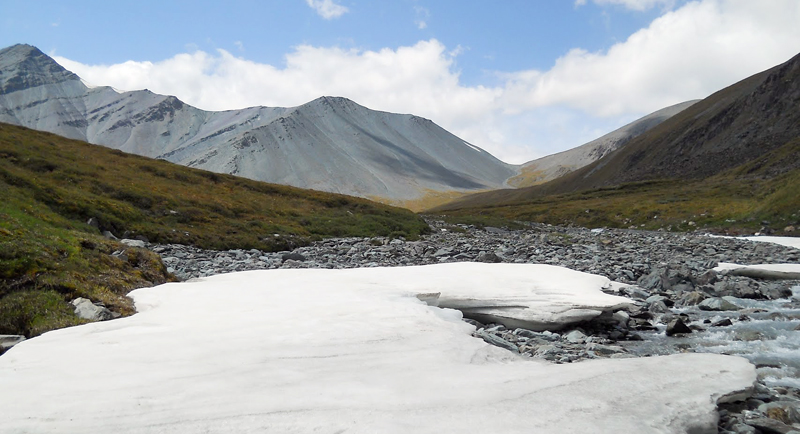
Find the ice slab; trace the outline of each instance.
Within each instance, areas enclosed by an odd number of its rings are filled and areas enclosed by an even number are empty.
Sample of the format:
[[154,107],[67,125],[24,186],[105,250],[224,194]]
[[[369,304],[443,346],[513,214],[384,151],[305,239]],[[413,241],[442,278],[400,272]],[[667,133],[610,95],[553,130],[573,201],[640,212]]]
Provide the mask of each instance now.
[[[461,321],[461,312],[426,305],[414,295],[453,291],[455,298],[487,295],[494,299],[536,288],[536,296],[562,303],[584,294],[593,306],[600,299],[596,276],[569,277],[553,267],[499,264],[447,264],[423,267],[341,270],[271,270],[220,275],[190,282],[168,284],[132,292],[140,313],[131,317],[54,331],[19,344],[0,358],[0,405],[4,415],[0,433],[67,433],[78,432],[159,433],[197,432],[444,433],[498,432],[509,433],[622,432],[653,433],[716,432],[714,404],[723,395],[750,387],[755,379],[754,367],[742,358],[708,354],[683,354],[666,357],[594,361],[568,365],[553,365],[526,359],[471,337],[473,327]],[[542,282],[561,276],[554,284],[538,287]]]

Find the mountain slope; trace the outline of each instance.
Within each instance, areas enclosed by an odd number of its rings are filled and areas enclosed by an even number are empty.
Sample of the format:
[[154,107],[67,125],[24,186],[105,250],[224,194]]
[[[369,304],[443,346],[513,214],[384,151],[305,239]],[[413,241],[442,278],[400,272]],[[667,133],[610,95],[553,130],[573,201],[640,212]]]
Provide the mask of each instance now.
[[664,121],[694,104],[700,100],[692,100],[664,108],[641,118],[603,136],[578,147],[531,161],[522,165],[519,175],[509,179],[508,184],[520,188],[545,183],[592,163],[598,160],[619,148],[632,139],[648,131]]
[[[800,54],[783,64],[753,76],[720,91],[682,111],[603,158],[583,168],[548,183],[516,190],[502,190],[471,195],[438,208],[433,211],[459,214],[484,213],[516,218],[591,225],[626,226],[632,222],[654,228],[685,225],[694,219],[707,220],[710,225],[725,226],[729,223],[752,228],[760,219],[793,225],[798,221],[800,202],[800,130]],[[664,215],[672,215],[674,221],[670,223],[664,221]]]
[[146,250],[133,248],[100,236],[104,229],[125,238],[143,237],[158,244],[178,243],[213,249],[257,249],[271,251],[287,250],[320,238],[347,236],[401,236],[411,239],[429,231],[427,224],[413,212],[353,197],[270,184],[195,169],[138,156],[26,128],[0,123],[0,334],[23,334],[30,336],[79,322],[67,302],[77,297],[86,297],[122,314],[134,313],[132,303],[124,295],[134,288],[162,283],[170,278],[158,255]]
[[401,115],[370,110],[344,98],[323,97],[298,107],[290,108],[253,107],[240,110],[209,112],[192,107],[171,96],[158,95],[148,91],[120,92],[109,87],[90,87],[33,46],[17,45],[0,50],[0,121],[51,132],[128,152],[222,173],[229,173],[257,180],[397,202],[420,198],[429,192],[471,191],[502,187],[506,179],[516,173],[516,168],[467,143],[428,120],[411,115]]

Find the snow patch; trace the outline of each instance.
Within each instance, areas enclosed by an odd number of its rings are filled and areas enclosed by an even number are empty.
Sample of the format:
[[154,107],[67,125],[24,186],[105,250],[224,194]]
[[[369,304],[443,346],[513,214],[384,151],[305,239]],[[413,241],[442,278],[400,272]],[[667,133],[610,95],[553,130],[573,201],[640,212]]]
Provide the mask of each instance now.
[[485,300],[533,300],[531,310],[554,311],[616,301],[598,290],[608,279],[549,266],[463,263],[419,267],[340,270],[288,269],[235,273],[132,291],[139,313],[131,317],[54,331],[18,344],[0,359],[0,406],[3,410],[3,432],[113,432],[117,433],[240,432],[456,433],[471,432],[529,433],[601,432],[671,433],[716,429],[715,400],[731,392],[749,388],[755,379],[754,367],[742,358],[705,353],[553,365],[526,359],[472,337],[474,327],[459,320],[461,312],[426,305],[414,295],[441,293],[440,299],[473,297]]

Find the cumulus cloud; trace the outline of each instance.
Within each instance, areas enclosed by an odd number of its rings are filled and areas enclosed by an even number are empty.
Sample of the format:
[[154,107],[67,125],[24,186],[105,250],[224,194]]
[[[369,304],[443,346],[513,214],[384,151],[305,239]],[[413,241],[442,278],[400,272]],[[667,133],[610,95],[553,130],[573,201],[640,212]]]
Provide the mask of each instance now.
[[441,126],[506,161],[518,163],[582,144],[642,115],[685,100],[701,98],[732,83],[784,61],[800,51],[800,2],[789,0],[754,2],[747,0],[706,0],[687,4],[656,19],[650,25],[603,52],[589,52],[576,47],[558,59],[552,69],[498,72],[499,84],[492,86],[467,86],[461,82],[453,60],[461,53],[435,40],[420,41],[414,45],[376,51],[302,45],[287,54],[281,67],[249,61],[223,50],[213,53],[195,51],[157,62],[128,62],[112,65],[86,65],[56,56],[57,61],[89,82],[129,90],[147,88],[158,93],[174,95],[191,104],[207,110],[231,109],[257,105],[294,107],[323,95],[344,96],[372,109],[415,114],[432,119]]
[[667,12],[627,39],[602,52],[589,52],[577,47],[558,59],[554,67],[547,71],[522,71],[504,75],[507,85],[505,106],[512,112],[538,107],[563,105],[579,109],[595,116],[616,116],[626,113],[647,112],[688,99],[705,97],[714,91],[788,59],[800,49],[800,28],[796,24],[800,18],[800,3],[793,0],[760,2],[744,0],[707,0],[689,3],[674,11]]
[[338,4],[331,0],[306,0],[306,2],[311,8],[315,10],[317,14],[327,20],[340,17],[342,15],[348,12],[348,8]]

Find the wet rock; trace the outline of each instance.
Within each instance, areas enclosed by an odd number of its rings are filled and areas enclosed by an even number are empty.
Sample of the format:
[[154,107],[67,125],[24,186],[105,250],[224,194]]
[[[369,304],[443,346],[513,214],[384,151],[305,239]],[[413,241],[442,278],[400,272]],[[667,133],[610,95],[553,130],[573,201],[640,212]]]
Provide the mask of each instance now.
[[685,324],[682,319],[677,318],[667,323],[666,334],[668,336],[673,336],[677,334],[685,334],[692,333],[692,329]]
[[484,330],[480,330],[476,332],[478,336],[488,343],[508,350],[519,354],[519,348],[514,344],[502,338],[495,335]]
[[715,297],[713,298],[709,298],[704,300],[698,304],[698,308],[702,310],[709,311],[732,311],[739,310],[740,307],[720,297]]
[[759,418],[750,419],[745,421],[746,424],[756,428],[765,434],[787,434],[798,431],[793,427],[782,422],[768,417],[761,417]]
[[714,327],[724,327],[733,325],[732,321],[728,318],[726,318],[712,323],[711,326]]

